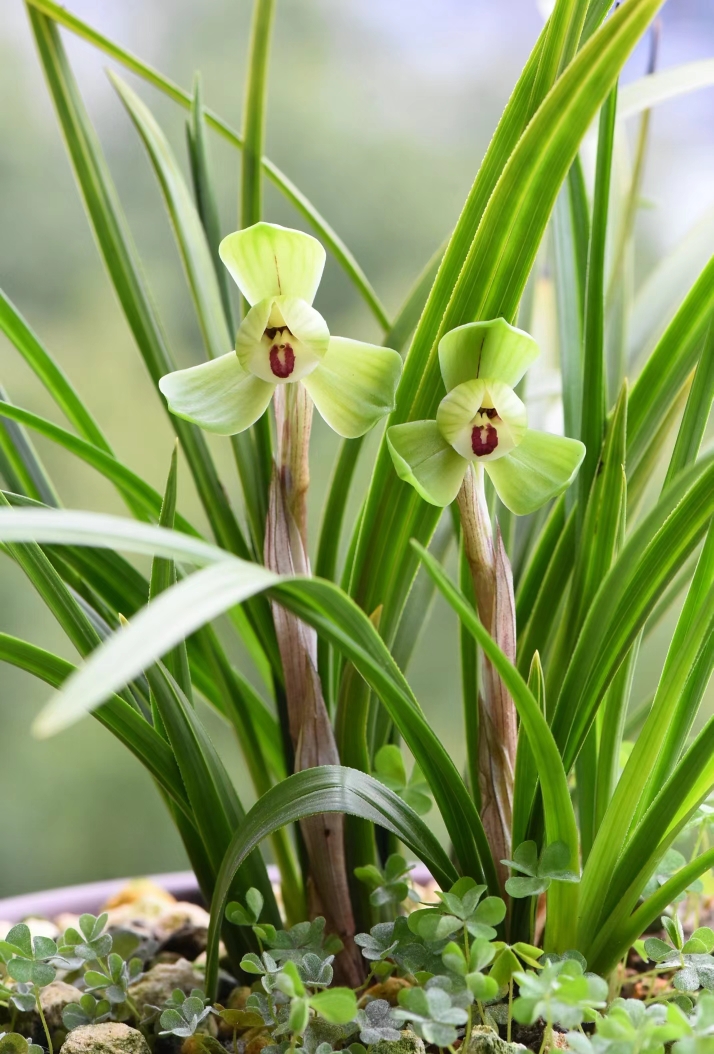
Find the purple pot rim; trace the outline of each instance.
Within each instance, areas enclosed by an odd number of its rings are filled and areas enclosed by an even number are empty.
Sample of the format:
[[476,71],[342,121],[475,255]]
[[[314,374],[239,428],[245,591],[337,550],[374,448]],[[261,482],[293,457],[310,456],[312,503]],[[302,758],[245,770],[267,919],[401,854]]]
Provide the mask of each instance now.
[[[80,914],[86,912],[97,914],[102,905],[130,882],[132,877],[113,879],[61,887],[8,897],[0,900],[0,921],[15,923],[29,917],[53,918],[62,913]],[[144,876],[170,893],[179,901],[203,902],[194,873],[190,871],[178,871]],[[413,878],[422,885],[432,878],[427,869],[419,863],[412,871]],[[276,884],[279,880],[279,874],[275,865],[268,865],[268,871],[271,881]]]

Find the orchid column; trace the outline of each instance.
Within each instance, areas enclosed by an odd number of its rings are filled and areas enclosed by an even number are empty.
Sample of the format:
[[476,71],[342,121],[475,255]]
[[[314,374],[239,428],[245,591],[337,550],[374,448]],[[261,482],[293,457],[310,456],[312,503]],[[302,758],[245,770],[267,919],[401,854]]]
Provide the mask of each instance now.
[[[471,569],[479,617],[503,652],[515,663],[516,627],[511,568],[497,527],[494,535],[484,493],[484,473],[488,474],[503,504],[516,515],[530,514],[570,485],[586,451],[579,441],[528,429],[526,408],[513,389],[540,352],[534,339],[500,319],[465,325],[445,335],[439,345],[440,367],[447,394],[438,407],[436,420],[412,422],[389,428],[387,438],[397,473],[431,503],[442,507],[458,500],[464,550]],[[482,820],[496,864],[511,857],[512,795],[517,733],[516,711],[510,696],[489,661],[484,661],[479,706],[479,777]],[[500,870],[503,885],[508,870]]]
[[[315,239],[303,233],[263,222],[224,238],[219,254],[251,307],[238,330],[235,350],[217,360],[163,377],[160,385],[172,412],[220,435],[234,434],[251,426],[275,399],[276,456],[271,483],[264,555],[266,566],[281,574],[310,574],[306,525],[306,501],[309,482],[309,444],[313,405],[338,435],[348,438],[360,437],[392,409],[402,358],[392,350],[330,335],[324,319],[312,306],[325,264],[325,250]],[[295,772],[323,764],[338,764],[340,760],[317,669],[317,640],[315,631],[276,603],[273,614],[283,668]],[[312,914],[325,914],[329,928],[347,942],[342,971],[351,985],[360,983],[363,961],[351,941],[354,931],[344,854],[342,815],[326,813],[300,822],[310,864]]]

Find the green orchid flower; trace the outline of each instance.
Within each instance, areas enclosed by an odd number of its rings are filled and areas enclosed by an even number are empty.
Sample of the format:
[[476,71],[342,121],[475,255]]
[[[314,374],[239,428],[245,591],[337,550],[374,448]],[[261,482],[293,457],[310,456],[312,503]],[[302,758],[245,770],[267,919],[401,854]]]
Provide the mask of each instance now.
[[234,351],[206,363],[166,375],[158,382],[172,413],[216,434],[231,435],[249,428],[265,411],[278,384],[302,382],[320,414],[335,432],[348,439],[361,436],[393,409],[394,397],[402,366],[398,352],[347,338],[331,336],[325,321],[312,305],[324,268],[326,252],[318,241],[305,233],[262,222],[227,236],[218,247],[221,258],[251,307],[239,328]]
[[581,441],[529,429],[526,408],[513,389],[539,354],[538,344],[529,335],[500,319],[466,324],[444,335],[438,347],[440,366],[447,393],[437,409],[436,421],[416,421],[389,427],[386,437],[398,475],[411,484],[427,502],[444,507],[456,498],[470,464],[483,466],[503,504],[516,515],[529,514],[566,489],[576,474],[586,451]]

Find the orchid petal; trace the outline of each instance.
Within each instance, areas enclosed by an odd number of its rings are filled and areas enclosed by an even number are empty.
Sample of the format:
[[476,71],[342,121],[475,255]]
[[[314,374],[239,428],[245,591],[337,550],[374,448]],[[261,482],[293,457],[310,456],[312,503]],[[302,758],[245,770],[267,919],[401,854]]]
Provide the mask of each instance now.
[[490,321],[470,323],[449,331],[439,343],[439,358],[442,376],[447,392],[463,382],[479,378],[485,378],[501,382],[513,388],[539,355],[539,345],[530,335],[510,325],[501,317]]
[[560,436],[528,429],[519,445],[507,456],[499,460],[486,463],[484,467],[504,505],[516,515],[525,515],[535,511],[567,488],[576,475],[585,454],[585,447],[580,441]]
[[231,435],[247,429],[264,413],[270,401],[275,386],[264,381],[243,370],[235,353],[235,351],[203,364],[168,374],[160,379],[159,388],[166,398],[172,413],[199,426],[208,431],[223,435]]
[[340,337],[331,337],[327,352],[319,366],[303,382],[318,411],[331,428],[344,438],[355,438],[363,435],[394,408],[395,391],[401,374],[402,360],[398,353],[390,349]]
[[[236,353],[243,369],[271,384],[301,380],[315,369],[327,351],[330,337],[328,328],[322,316],[304,300],[291,297],[271,297],[254,305],[243,319],[236,337]],[[287,373],[280,368],[285,364],[285,351],[280,349],[278,362],[271,361],[271,348],[284,348],[286,344],[290,347],[291,367]]]
[[388,445],[399,477],[412,485],[426,502],[443,507],[449,504],[456,498],[469,463],[446,442],[434,421],[418,421],[392,426],[386,433]]
[[262,221],[248,228],[231,234],[220,242],[219,255],[246,299],[252,305],[270,297],[285,296],[300,298],[312,304],[322,276],[326,256],[324,248],[315,238],[302,232]]
[[[436,419],[440,432],[459,454],[469,460],[486,462],[504,457],[520,442],[527,428],[527,415],[525,406],[512,389],[503,383],[491,380],[471,380],[458,385],[447,394],[438,407]],[[473,432],[480,432],[483,427],[493,434],[494,442],[492,452],[475,451],[473,444]],[[481,411],[486,410],[485,416]]]

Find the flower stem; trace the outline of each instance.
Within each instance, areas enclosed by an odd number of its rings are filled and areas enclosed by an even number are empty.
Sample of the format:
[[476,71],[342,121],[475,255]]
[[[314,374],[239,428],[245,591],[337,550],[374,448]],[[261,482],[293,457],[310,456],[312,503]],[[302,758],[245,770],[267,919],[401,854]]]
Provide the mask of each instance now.
[[[482,819],[493,855],[502,889],[508,872],[500,861],[511,856],[511,837],[514,773],[517,739],[517,719],[513,701],[491,663],[484,658],[482,688],[479,698],[479,742],[478,761]],[[471,571],[479,617],[503,652],[515,663],[516,626],[511,567],[498,530],[494,537],[485,496],[483,467],[477,464],[469,468],[457,498],[462,530],[463,549]]]
[[48,1050],[49,1054],[53,1054],[53,1046],[51,1037],[41,1002],[40,993],[40,989],[35,986],[35,994],[36,1004],[48,1045]]
[[[310,574],[307,544],[307,495],[309,484],[309,444],[313,405],[301,383],[278,385],[275,392],[276,456],[271,483],[265,546],[265,565],[279,574]],[[272,604],[272,611],[284,673],[289,730],[294,750],[294,767],[296,772],[322,765],[340,764],[340,758],[317,670],[317,636],[314,630],[278,604]],[[326,918],[328,928],[339,935],[346,947],[335,965],[341,981],[355,988],[364,978],[364,961],[353,941],[355,927],[349,892],[344,845],[344,817],[340,814],[332,813],[305,818],[301,823],[310,872],[311,915],[323,914]]]
[[512,1033],[512,1015],[513,993],[513,979],[512,976],[509,980],[508,997],[508,1006],[507,1029],[507,1041],[511,1043]]

